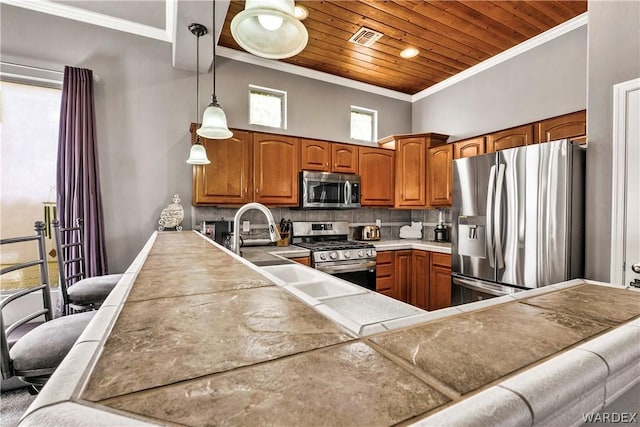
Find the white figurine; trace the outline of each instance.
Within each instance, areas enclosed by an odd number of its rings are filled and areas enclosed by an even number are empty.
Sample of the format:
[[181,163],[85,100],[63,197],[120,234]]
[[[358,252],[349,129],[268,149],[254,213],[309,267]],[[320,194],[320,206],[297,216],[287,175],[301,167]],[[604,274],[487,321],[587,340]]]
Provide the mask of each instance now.
[[174,228],[178,231],[180,231],[184,228],[180,225],[184,218],[184,211],[181,205],[179,204],[181,200],[178,194],[175,194],[172,199],[172,203],[167,206],[161,213],[160,217],[158,230],[162,231],[168,228]]

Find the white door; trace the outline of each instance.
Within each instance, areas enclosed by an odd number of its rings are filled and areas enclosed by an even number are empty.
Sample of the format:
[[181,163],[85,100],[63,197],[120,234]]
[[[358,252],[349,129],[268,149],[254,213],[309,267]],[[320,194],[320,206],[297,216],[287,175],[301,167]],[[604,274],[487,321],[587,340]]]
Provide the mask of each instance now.
[[640,215],[640,79],[636,79],[614,86],[614,124],[613,140],[614,147],[613,169],[614,173],[613,186],[613,205],[612,252],[611,283],[625,286],[637,279],[640,281],[640,272],[636,273],[632,270],[632,266],[637,263],[640,268],[640,227],[639,223]]

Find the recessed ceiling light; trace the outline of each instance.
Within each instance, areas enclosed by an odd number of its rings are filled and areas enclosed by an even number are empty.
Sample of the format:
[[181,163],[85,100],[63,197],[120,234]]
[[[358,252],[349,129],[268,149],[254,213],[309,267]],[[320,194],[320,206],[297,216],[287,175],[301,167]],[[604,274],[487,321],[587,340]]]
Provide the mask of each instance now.
[[411,47],[409,48],[407,48],[400,52],[400,56],[403,58],[412,58],[418,55],[419,54],[419,50],[415,48]]
[[306,19],[308,17],[309,13],[307,9],[303,6],[299,5],[296,5],[294,9],[294,15],[297,19],[302,20]]

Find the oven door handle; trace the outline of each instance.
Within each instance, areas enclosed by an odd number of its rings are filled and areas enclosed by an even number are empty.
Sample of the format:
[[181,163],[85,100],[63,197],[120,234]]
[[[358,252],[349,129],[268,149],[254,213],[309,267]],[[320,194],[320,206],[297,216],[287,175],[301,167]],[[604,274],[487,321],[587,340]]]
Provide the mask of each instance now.
[[330,274],[345,272],[354,272],[367,271],[376,268],[376,261],[372,261],[364,263],[354,263],[334,265],[320,265],[322,266],[316,265],[316,269],[323,272]]

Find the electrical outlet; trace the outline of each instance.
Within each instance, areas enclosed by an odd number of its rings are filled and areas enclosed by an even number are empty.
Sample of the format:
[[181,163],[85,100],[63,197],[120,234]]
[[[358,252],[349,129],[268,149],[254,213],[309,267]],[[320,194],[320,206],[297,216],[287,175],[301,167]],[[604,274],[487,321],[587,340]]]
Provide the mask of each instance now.
[[242,231],[245,232],[249,232],[250,230],[250,221],[243,221],[242,227]]
[[375,220],[376,226],[380,227],[381,225],[381,220],[379,219],[377,219]]

